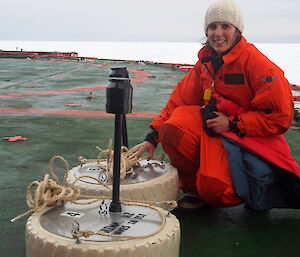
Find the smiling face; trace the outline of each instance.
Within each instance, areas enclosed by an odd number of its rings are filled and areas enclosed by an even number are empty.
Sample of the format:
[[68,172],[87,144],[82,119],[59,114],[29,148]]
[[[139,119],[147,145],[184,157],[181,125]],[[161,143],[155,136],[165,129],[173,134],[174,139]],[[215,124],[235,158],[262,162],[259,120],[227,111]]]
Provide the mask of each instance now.
[[214,22],[209,25],[207,29],[207,33],[208,41],[211,47],[218,53],[222,53],[232,47],[236,40],[237,36],[238,35],[237,30],[234,26],[229,23],[225,22]]

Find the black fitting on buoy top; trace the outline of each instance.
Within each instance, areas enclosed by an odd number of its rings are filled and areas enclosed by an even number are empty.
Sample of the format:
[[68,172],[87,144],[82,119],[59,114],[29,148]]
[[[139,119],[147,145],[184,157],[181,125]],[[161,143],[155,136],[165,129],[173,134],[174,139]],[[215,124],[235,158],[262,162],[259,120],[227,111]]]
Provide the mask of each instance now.
[[129,75],[126,67],[119,67],[117,68],[111,68],[110,77],[109,82],[106,88],[106,112],[116,114],[124,114],[131,113],[132,109],[132,93],[133,89],[130,83]]
[[126,121],[125,114],[131,113],[132,109],[132,97],[133,89],[130,83],[129,75],[126,67],[120,67],[118,68],[111,68],[110,77],[109,82],[106,88],[106,112],[115,114],[115,124],[114,147],[114,152],[113,175],[113,184],[112,201],[109,208],[109,212],[121,212],[121,205],[119,200],[120,188],[120,169],[121,147],[121,138],[123,133],[123,141],[127,141],[123,144],[128,147],[127,136]]
[[126,67],[113,67],[113,69],[112,67],[109,75],[110,77],[123,78],[129,78],[129,74]]

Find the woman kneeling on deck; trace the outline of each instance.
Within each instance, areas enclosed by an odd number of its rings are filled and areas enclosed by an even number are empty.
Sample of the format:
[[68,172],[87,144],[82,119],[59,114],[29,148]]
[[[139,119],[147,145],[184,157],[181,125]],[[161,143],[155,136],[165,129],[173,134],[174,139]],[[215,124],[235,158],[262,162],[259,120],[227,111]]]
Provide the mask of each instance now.
[[246,202],[248,207],[257,210],[267,210],[273,208],[300,208],[300,167],[292,157],[287,143],[282,135],[288,130],[293,119],[294,106],[291,90],[282,70],[273,63],[244,38],[242,34],[244,29],[243,17],[237,5],[232,0],[220,0],[213,3],[206,12],[204,29],[207,39],[205,46],[198,53],[199,60],[192,69],[177,85],[173,91],[166,105],[158,116],[150,124],[151,131],[147,135],[143,144],[144,150],[148,152],[148,160],[152,157],[157,144],[161,143],[165,152],[169,155],[172,165],[178,169],[180,186],[185,195],[177,204],[183,210],[194,210],[200,208],[204,203],[216,207],[229,207]]

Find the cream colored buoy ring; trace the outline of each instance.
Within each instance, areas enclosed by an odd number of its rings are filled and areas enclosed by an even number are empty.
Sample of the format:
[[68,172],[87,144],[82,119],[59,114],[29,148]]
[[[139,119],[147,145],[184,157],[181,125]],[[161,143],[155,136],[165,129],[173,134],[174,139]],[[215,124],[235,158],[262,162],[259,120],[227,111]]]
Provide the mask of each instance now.
[[[76,205],[72,203],[67,203],[62,206],[47,209],[41,213],[34,213],[28,220],[26,226],[26,253],[27,257],[68,257],[123,257],[127,256],[146,257],[155,257],[159,256],[170,257],[178,257],[180,245],[180,226],[179,222],[175,216],[161,209],[134,203],[122,204],[122,211],[119,213],[107,213],[102,203],[108,204],[111,200],[101,200],[88,205]],[[80,235],[78,241],[74,235]]]
[[[177,169],[172,166],[168,163],[160,161],[150,160],[151,161],[142,160],[137,167],[134,167],[133,174],[121,181],[120,190],[120,198],[127,199],[149,201],[169,201],[176,200],[179,192],[178,179],[178,174]],[[70,186],[74,183],[73,187],[78,188],[82,194],[87,195],[104,196],[111,197],[111,180],[109,176],[97,166],[97,162],[88,162],[88,163],[74,167],[69,171],[66,185]],[[109,186],[108,188],[91,178],[81,176],[90,176],[102,181]]]

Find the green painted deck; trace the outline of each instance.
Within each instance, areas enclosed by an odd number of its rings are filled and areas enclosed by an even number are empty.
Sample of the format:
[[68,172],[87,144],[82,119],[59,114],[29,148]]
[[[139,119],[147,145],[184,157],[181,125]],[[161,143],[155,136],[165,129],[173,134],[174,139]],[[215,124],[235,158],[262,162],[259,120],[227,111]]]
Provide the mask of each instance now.
[[[41,61],[0,59],[0,138],[20,135],[30,140],[24,141],[10,142],[0,139],[0,177],[0,257],[25,257],[25,241],[24,237],[26,218],[11,224],[9,219],[28,210],[25,198],[27,186],[34,180],[41,180],[48,171],[48,162],[53,155],[61,155],[66,159],[71,167],[78,165],[77,157],[96,158],[98,151],[95,146],[106,147],[109,138],[113,138],[114,116],[105,116],[105,85],[107,84],[110,67],[126,66],[129,70],[134,90],[133,106],[133,114],[127,116],[129,146],[133,146],[143,141],[148,129],[148,125],[154,116],[165,104],[175,84],[188,72],[172,66],[131,62],[95,61],[55,61],[47,60]],[[174,211],[181,224],[181,257],[248,257],[252,256],[263,257],[300,257],[300,210],[284,209],[276,209],[266,212],[254,212],[241,205],[232,208],[218,209],[206,207],[196,213],[188,214]],[[300,130],[290,130],[285,134],[295,159],[300,163]],[[62,178],[65,168],[57,164],[54,171]],[[91,90],[97,95],[96,101],[88,101],[86,98]],[[80,107],[70,107],[65,104],[80,104]],[[156,154],[162,153],[162,148],[158,147]]]

